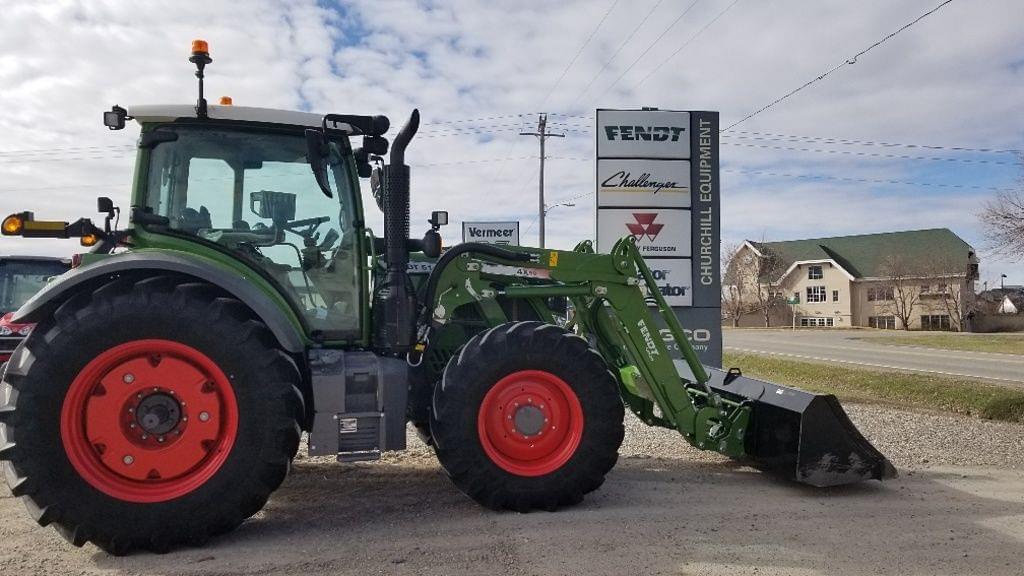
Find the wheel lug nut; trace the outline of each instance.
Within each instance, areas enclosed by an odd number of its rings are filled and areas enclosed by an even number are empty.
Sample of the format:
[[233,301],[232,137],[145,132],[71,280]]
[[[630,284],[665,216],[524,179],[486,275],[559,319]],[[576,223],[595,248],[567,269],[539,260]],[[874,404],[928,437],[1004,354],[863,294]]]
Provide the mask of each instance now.
[[133,456],[129,455],[125,455],[122,460],[125,465],[131,465],[134,461],[134,460]]
[[210,415],[208,412],[204,411],[199,413],[199,420],[202,422],[206,422],[210,419]]
[[163,438],[165,437],[161,436],[157,438],[157,440],[159,443],[163,443],[165,439]]
[[135,381],[135,377],[132,373],[127,373],[123,375],[123,382],[126,384],[130,384],[134,382]]
[[136,424],[134,423],[129,423],[129,428],[135,429],[134,428],[136,427]]
[[148,435],[146,434],[144,434],[140,437],[144,440],[148,439]]
[[127,413],[134,413],[134,408],[129,407],[127,411],[129,412]]

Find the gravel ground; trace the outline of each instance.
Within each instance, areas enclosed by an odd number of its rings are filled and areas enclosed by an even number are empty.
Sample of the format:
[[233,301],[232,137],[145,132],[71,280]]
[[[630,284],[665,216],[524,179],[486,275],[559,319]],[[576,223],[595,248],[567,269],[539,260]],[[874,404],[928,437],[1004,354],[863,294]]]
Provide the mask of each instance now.
[[437,574],[739,574],[1023,574],[1019,552],[1024,544],[1024,426],[941,414],[912,412],[872,406],[846,406],[857,426],[902,472],[898,479],[823,490],[788,483],[736,464],[715,454],[693,450],[672,431],[648,428],[630,416],[620,461],[603,487],[577,507],[556,513],[498,513],[479,508],[451,486],[429,449],[412,437],[410,451],[387,455],[383,462],[341,466],[330,459],[300,457],[294,472],[264,510],[237,531],[200,549],[183,549],[168,555],[142,554],[115,559],[91,547],[73,549],[51,529],[37,527],[8,493],[0,498],[0,574],[406,574],[418,576]]

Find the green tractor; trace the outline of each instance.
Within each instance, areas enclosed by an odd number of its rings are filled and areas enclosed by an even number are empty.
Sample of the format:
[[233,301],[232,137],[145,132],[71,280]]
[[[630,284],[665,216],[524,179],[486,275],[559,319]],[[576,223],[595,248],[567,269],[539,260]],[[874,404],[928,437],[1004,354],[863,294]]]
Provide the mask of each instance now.
[[[92,542],[113,554],[197,544],[231,530],[261,509],[286,476],[305,431],[310,455],[332,455],[345,462],[378,459],[382,452],[406,448],[406,423],[415,424],[458,489],[486,507],[524,511],[573,505],[600,486],[615,463],[624,432],[624,405],[647,424],[675,429],[693,446],[716,451],[819,487],[894,476],[893,466],[856,431],[833,396],[814,395],[701,365],[631,239],[620,240],[608,254],[595,254],[588,241],[569,251],[463,243],[442,251],[438,232],[448,215],[435,211],[423,238],[410,239],[410,171],[403,156],[420,123],[416,110],[390,144],[390,162],[375,169],[373,162],[387,153],[389,121],[382,116],[326,115],[205,103],[201,76],[210,59],[204,42],[195,44],[192,57],[200,82],[198,105],[115,107],[103,117],[108,128],[121,129],[130,118],[141,125],[128,228],[111,226],[119,211],[107,198],[99,201],[106,223],[42,221],[25,211],[4,219],[3,235],[74,238],[93,248],[16,312],[13,322],[39,324],[6,364],[0,408],[0,454],[7,483],[41,525],[53,524],[74,545]],[[370,178],[384,217],[384,238],[375,238],[365,223],[359,178]],[[680,347],[688,376],[681,376],[665,344]],[[419,267],[419,283],[410,280],[410,253]],[[654,324],[660,315],[671,336],[666,341]]]

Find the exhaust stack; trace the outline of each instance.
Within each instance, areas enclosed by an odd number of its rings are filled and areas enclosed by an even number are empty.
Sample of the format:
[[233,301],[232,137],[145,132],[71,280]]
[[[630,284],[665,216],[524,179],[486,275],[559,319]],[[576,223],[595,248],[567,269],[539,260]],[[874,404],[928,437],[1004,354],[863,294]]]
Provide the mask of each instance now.
[[415,338],[415,316],[416,308],[415,291],[408,276],[410,212],[410,169],[404,159],[405,150],[418,129],[420,119],[418,110],[413,110],[409,120],[396,136],[391,147],[391,162],[385,167],[383,204],[384,220],[384,245],[386,268],[383,280],[375,287],[374,300],[375,347],[383,353],[401,354],[410,350]]

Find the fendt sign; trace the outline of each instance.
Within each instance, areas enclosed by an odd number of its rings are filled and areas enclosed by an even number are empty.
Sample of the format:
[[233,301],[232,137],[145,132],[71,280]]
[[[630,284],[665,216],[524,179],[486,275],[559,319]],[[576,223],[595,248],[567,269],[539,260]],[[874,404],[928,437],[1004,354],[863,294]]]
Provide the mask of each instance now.
[[597,250],[607,252],[620,237],[631,235],[655,278],[661,293],[680,319],[695,349],[705,364],[720,366],[722,349],[720,320],[721,294],[718,274],[720,233],[719,217],[718,114],[714,112],[690,112],[655,110],[598,110],[596,186],[597,196]]

